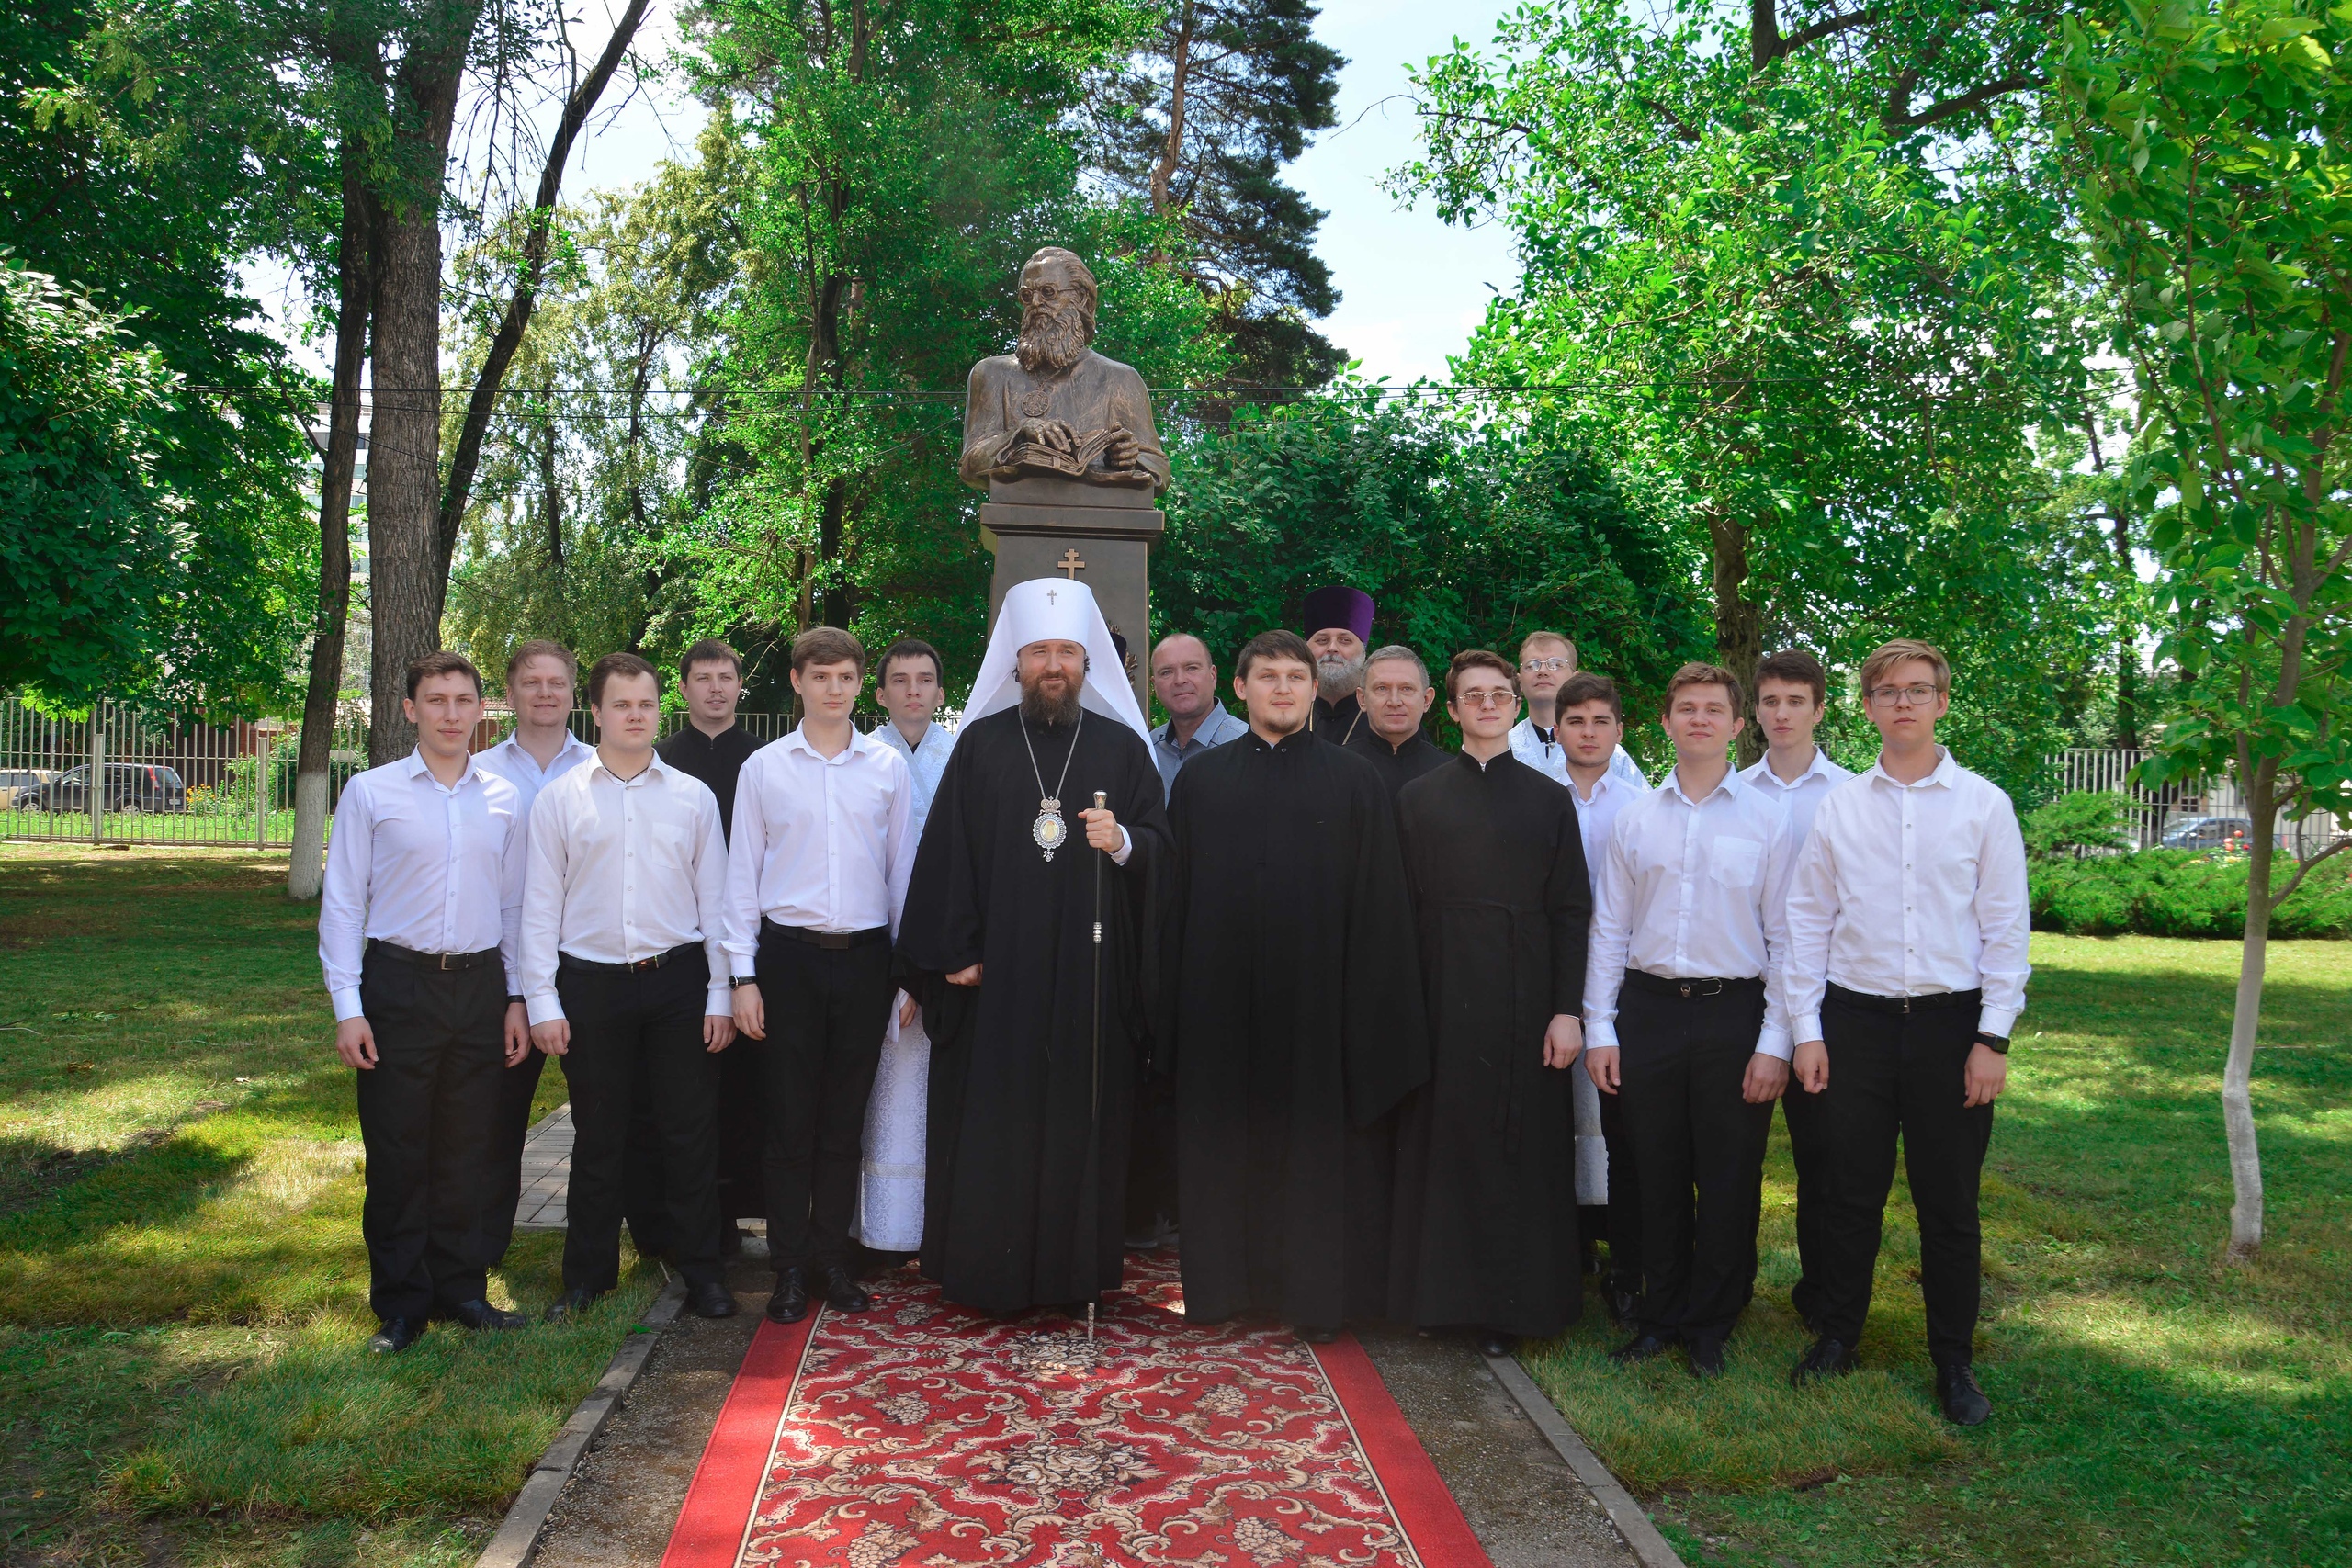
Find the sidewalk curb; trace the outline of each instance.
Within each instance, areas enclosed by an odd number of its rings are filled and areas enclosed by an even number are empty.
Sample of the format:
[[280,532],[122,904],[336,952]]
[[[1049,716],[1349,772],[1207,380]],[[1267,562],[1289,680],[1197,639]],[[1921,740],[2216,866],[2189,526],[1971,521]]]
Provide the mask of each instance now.
[[[526,1568],[556,1503],[577,1465],[643,1370],[662,1335],[631,1330],[599,1381],[580,1404],[533,1469],[498,1529],[477,1560],[475,1568]],[[639,1319],[639,1328],[661,1330],[675,1319],[684,1303],[686,1285],[682,1276],[673,1276]]]
[[1513,1357],[1483,1357],[1489,1370],[1600,1504],[1644,1568],[1686,1568],[1681,1560],[1633,1496],[1588,1448],[1572,1427]]

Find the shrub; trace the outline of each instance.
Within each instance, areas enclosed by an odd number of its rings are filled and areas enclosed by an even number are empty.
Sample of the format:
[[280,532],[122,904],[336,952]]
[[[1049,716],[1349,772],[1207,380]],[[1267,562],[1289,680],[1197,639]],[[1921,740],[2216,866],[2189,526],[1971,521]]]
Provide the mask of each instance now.
[[[2030,894],[2033,928],[2078,935],[2132,933],[2164,936],[2237,938],[2243,935],[2248,867],[2242,857],[2155,849],[2131,854],[2075,859],[2036,859],[2030,866]],[[2287,938],[2352,938],[2352,880],[2347,880],[2347,856],[2318,866],[2273,916],[2271,934]]]
[[2039,860],[2070,854],[2084,850],[2119,850],[2132,847],[2123,827],[2124,797],[2116,792],[2071,792],[2024,816],[2019,824],[2030,857]]

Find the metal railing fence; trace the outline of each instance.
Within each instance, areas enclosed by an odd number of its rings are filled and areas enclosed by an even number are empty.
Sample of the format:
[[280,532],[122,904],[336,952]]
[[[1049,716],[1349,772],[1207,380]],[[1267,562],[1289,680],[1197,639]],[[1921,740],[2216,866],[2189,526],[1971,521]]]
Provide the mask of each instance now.
[[[2130,773],[2148,754],[2143,749],[2086,748],[2061,751],[2053,761],[2064,792],[2114,792],[2124,796],[2126,827],[2134,850],[2163,846],[2168,835],[2181,847],[2206,849],[2242,844],[2251,818],[2234,779],[2226,774],[2183,781],[2153,792],[2130,782]],[[2347,835],[2332,818],[2319,817],[2279,826],[2279,847],[2306,859]]]
[[[239,720],[226,727],[200,724],[110,701],[98,701],[86,719],[54,719],[13,698],[0,698],[0,840],[290,849],[301,725],[299,719]],[[364,709],[339,715],[330,755],[330,809],[345,781],[365,768],[368,724]],[[737,720],[763,743],[788,732],[799,716],[792,713],[740,713]],[[512,729],[511,713],[487,714],[473,741],[477,751],[496,744]],[[593,744],[596,729],[590,710],[575,709],[570,717],[572,731]],[[662,729],[665,737],[688,722],[684,713],[667,713]],[[855,722],[868,731],[884,720],[879,714],[860,714]]]

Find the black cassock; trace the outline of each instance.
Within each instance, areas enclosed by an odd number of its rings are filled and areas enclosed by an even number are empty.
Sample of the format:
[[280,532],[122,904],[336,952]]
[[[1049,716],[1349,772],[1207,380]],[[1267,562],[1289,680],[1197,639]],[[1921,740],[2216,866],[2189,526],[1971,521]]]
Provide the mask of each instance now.
[[1175,906],[1164,951],[1173,1020],[1159,1032],[1177,1082],[1182,1279],[1188,1316],[1214,1323],[1242,1310],[1266,1311],[1300,1328],[1336,1328],[1346,1316],[1383,1315],[1385,1306],[1392,1109],[1428,1072],[1408,907],[1389,799],[1370,763],[1303,730],[1272,746],[1253,732],[1190,760],[1178,776],[1170,808],[1177,846]]
[[[900,982],[923,1001],[931,1041],[922,1270],[952,1301],[989,1311],[1085,1301],[1119,1283],[1131,1093],[1148,1036],[1140,974],[1155,888],[1162,887],[1171,852],[1159,778],[1143,741],[1120,721],[1089,711],[1079,727],[1035,727],[1012,708],[972,721],[958,736],[929,815],[911,876],[896,950]],[[1100,790],[1131,838],[1132,854],[1123,868],[1087,845],[1079,814]],[[1040,811],[1039,773],[1049,794],[1057,782],[1068,837],[1048,863],[1031,831]],[[1095,877],[1102,886],[1100,1077],[1093,1047]],[[946,986],[943,977],[977,963],[985,965],[979,987]]]
[[1543,1066],[1544,1035],[1553,1015],[1580,1013],[1591,899],[1573,795],[1566,787],[1506,754],[1484,765],[1464,755],[1405,787],[1398,799],[1399,829],[1416,909],[1432,1051],[1431,1078],[1400,1113],[1394,1312],[1418,1326],[1468,1325],[1533,1337],[1553,1335],[1578,1315],[1581,1301],[1570,1074]]
[[1406,739],[1402,745],[1394,746],[1373,731],[1368,720],[1357,726],[1354,734],[1345,742],[1348,750],[1367,759],[1378,773],[1393,804],[1404,785],[1445,764],[1451,754],[1429,740],[1419,729]]

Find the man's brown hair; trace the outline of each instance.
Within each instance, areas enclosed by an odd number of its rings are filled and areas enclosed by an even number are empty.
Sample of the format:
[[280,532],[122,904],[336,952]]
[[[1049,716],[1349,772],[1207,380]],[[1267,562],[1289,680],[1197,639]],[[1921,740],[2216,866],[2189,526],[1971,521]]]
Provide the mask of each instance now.
[[1498,671],[1516,694],[1515,671],[1509,661],[1491,649],[1475,649],[1458,652],[1453,659],[1446,672],[1445,686],[1447,699],[1450,704],[1455,702],[1460,679],[1470,671],[1484,668]]
[[1242,647],[1236,659],[1236,680],[1246,680],[1253,665],[1261,660],[1292,660],[1305,665],[1311,678],[1316,675],[1317,668],[1316,657],[1305,639],[1293,631],[1278,628],[1260,633]]
[[511,652],[505,667],[505,681],[511,689],[518,671],[533,659],[550,658],[558,660],[566,667],[569,679],[576,684],[578,678],[578,662],[575,655],[562,644],[552,639],[536,638],[518,644]]
[[1862,665],[1860,678],[1861,690],[1866,701],[1871,691],[1898,664],[1916,660],[1928,663],[1933,669],[1933,684],[1939,692],[1948,692],[1951,684],[1951,667],[1944,654],[1934,646],[1917,639],[1898,638],[1884,643],[1871,652]]
[[1662,705],[1662,712],[1671,713],[1678,692],[1685,688],[1708,685],[1720,685],[1728,694],[1730,706],[1735,716],[1740,715],[1743,700],[1742,688],[1736,675],[1720,666],[1694,661],[1681,666],[1668,682]]
[[437,650],[421,656],[410,663],[405,672],[405,695],[413,700],[423,680],[457,673],[471,680],[478,698],[482,693],[482,682],[477,667],[462,654],[447,650]]
[[653,665],[637,654],[623,651],[609,653],[602,657],[592,666],[587,683],[588,698],[591,707],[600,705],[607,683],[616,677],[627,679],[642,676],[653,679],[657,695],[661,687],[661,678]]
[[1826,674],[1818,660],[1805,650],[1791,649],[1770,653],[1759,660],[1755,672],[1755,683],[1758,692],[1767,679],[1810,687],[1817,708],[1826,707]]
[[723,662],[731,663],[739,679],[742,677],[745,667],[742,656],[726,641],[717,638],[704,638],[696,641],[686,649],[681,658],[679,669],[682,683],[690,679],[695,667],[700,664]]
[[1567,679],[1555,697],[1555,720],[1569,710],[1597,702],[1606,702],[1613,716],[1622,725],[1623,716],[1621,694],[1612,679],[1603,675],[1589,671],[1577,671]]
[[933,665],[935,677],[944,687],[944,663],[936,649],[926,641],[912,637],[902,637],[894,641],[885,649],[876,664],[876,685],[888,680],[893,662],[904,660],[928,659]]
[[862,643],[845,629],[824,626],[810,626],[797,635],[791,645],[790,668],[797,674],[813,664],[854,663],[862,678],[867,662]]

